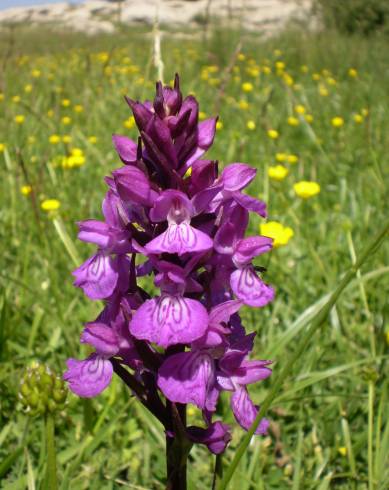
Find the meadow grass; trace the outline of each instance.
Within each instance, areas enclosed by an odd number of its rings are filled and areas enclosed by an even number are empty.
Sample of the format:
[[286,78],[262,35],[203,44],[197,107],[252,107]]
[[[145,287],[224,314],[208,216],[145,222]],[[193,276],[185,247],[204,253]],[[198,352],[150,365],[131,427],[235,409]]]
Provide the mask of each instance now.
[[[380,228],[387,214],[388,153],[389,149],[387,40],[376,38],[344,38],[331,32],[313,34],[302,30],[286,32],[268,40],[230,30],[216,30],[208,40],[172,32],[161,40],[166,83],[179,71],[184,93],[196,93],[203,116],[221,115],[215,143],[208,155],[223,164],[236,161],[250,163],[259,169],[250,193],[265,199],[269,205],[269,218],[293,229],[293,237],[259,264],[267,268],[266,281],[276,286],[277,298],[270,307],[243,312],[246,329],[257,332],[255,352],[257,357],[274,359],[274,373],[281,371],[313,315],[318,311],[370,237]],[[0,486],[7,489],[44,488],[46,456],[42,436],[42,419],[29,419],[18,402],[18,387],[23,372],[35,359],[44,362],[61,374],[67,357],[81,357],[87,350],[78,343],[83,322],[95,317],[102,305],[90,303],[72,284],[71,271],[92,249],[76,240],[76,221],[101,216],[100,204],[104,191],[103,177],[120,164],[111,143],[111,133],[136,135],[133,118],[122,97],[152,98],[156,73],[152,60],[152,37],[141,29],[123,30],[116,35],[88,38],[83,35],[17,27],[0,35],[0,111],[1,208],[0,327]],[[230,485],[230,489],[385,489],[389,486],[388,358],[389,332],[387,325],[388,247],[382,247],[353,280],[299,361],[293,366],[268,415],[272,422],[268,437],[253,439]],[[164,435],[161,428],[116,378],[108,390],[89,403],[69,394],[67,407],[55,418],[58,471],[61,489],[165,488]],[[189,458],[189,489],[211,489],[214,460],[203,447],[194,447]],[[224,398],[217,411],[234,426],[232,443],[222,461],[227,468],[243,435],[229,412],[228,398]],[[320,183],[320,194],[305,200],[295,195],[293,184],[303,179]],[[272,383],[272,377],[250,391],[257,403],[264,399]],[[289,170],[283,181],[269,177],[268,169],[278,164]],[[40,205],[47,199],[58,199],[60,208],[47,213]],[[258,233],[259,219],[250,222],[250,233]],[[188,418],[200,421],[200,414],[192,409]],[[342,118],[339,128],[333,125],[333,118]]]

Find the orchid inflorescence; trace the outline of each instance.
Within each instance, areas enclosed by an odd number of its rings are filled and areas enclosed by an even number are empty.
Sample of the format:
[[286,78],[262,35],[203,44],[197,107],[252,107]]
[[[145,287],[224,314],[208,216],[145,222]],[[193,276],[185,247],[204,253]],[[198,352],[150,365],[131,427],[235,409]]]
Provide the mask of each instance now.
[[[140,133],[137,143],[125,136],[113,135],[113,143],[124,165],[106,178],[108,189],[102,205],[104,221],[88,220],[78,223],[80,240],[98,245],[97,252],[73,272],[76,284],[91,300],[105,300],[105,307],[96,320],[86,324],[80,341],[94,347],[95,352],[83,360],[68,359],[64,378],[73,392],[82,397],[95,397],[110,384],[114,371],[118,374],[143,404],[164,424],[168,437],[174,438],[179,430],[190,442],[204,443],[215,454],[223,452],[231,438],[229,426],[219,421],[212,422],[220,393],[228,390],[231,394],[231,408],[238,423],[247,430],[254,421],[258,409],[249,397],[247,386],[270,376],[269,360],[248,360],[256,333],[246,334],[238,313],[241,306],[263,307],[274,298],[274,289],[262,281],[259,268],[251,263],[255,257],[272,249],[272,239],[264,236],[245,237],[250,212],[266,217],[266,204],[241,192],[255,178],[256,170],[244,163],[231,163],[219,174],[217,161],[200,159],[213,143],[217,117],[198,122],[198,103],[192,95],[183,99],[176,74],[173,88],[157,83],[155,101],[142,103],[126,98]],[[187,427],[183,407],[191,403],[202,410],[205,427]],[[161,292],[153,298],[139,284],[145,276],[153,276],[155,285]],[[264,418],[255,433],[264,434],[269,424]]]

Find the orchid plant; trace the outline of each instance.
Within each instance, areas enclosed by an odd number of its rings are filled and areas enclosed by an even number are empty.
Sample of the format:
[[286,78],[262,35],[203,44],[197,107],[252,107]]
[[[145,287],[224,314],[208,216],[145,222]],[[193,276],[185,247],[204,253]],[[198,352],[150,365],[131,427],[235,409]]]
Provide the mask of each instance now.
[[[115,371],[139,400],[164,426],[167,444],[167,489],[186,489],[186,460],[191,447],[195,443],[204,444],[212,453],[221,454],[231,439],[230,426],[215,418],[220,393],[229,391],[231,408],[237,422],[245,431],[250,428],[258,412],[248,393],[248,386],[271,375],[270,360],[249,360],[256,333],[246,333],[239,315],[241,306],[264,307],[274,298],[274,290],[261,279],[263,269],[253,265],[253,258],[272,250],[272,239],[264,236],[245,236],[250,212],[266,217],[266,204],[242,192],[256,176],[256,170],[245,163],[232,163],[219,172],[218,162],[201,158],[214,141],[217,117],[199,122],[198,101],[191,95],[183,99],[176,74],[173,88],[157,83],[155,100],[142,103],[126,98],[140,133],[137,143],[122,135],[113,135],[113,143],[124,165],[105,179],[108,189],[102,204],[104,221],[88,220],[78,223],[80,240],[97,245],[97,252],[73,272],[76,285],[92,300],[104,300],[105,307],[96,320],[86,324],[80,340],[96,350],[85,360],[69,359],[64,377],[72,391],[80,397],[95,397],[108,387]],[[202,411],[204,422],[203,427],[187,426],[186,405],[191,403]],[[146,276],[152,277],[160,293],[153,298],[140,284]],[[263,418],[255,433],[265,435],[269,422]]]

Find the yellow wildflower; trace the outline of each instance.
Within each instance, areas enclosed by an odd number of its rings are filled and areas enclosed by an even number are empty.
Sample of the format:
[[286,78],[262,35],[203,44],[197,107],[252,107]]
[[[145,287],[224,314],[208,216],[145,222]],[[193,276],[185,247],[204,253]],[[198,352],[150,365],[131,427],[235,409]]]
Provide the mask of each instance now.
[[286,65],[285,64],[283,61],[277,61],[275,64],[276,69],[280,72],[282,72],[285,68]]
[[305,114],[306,110],[305,106],[301,104],[299,104],[294,107],[294,111],[298,114],[302,115]]
[[344,447],[339,447],[338,450],[339,454],[345,457],[347,454],[347,447],[346,447],[342,446]]
[[285,73],[283,76],[283,79],[286,85],[291,86],[294,84],[294,79],[289,74]]
[[328,79],[327,77],[327,83],[328,85],[332,85],[333,86],[337,84],[337,82],[333,77],[329,77]]
[[256,129],[256,125],[254,121],[253,120],[249,120],[248,122],[247,120],[247,128],[250,130],[254,130]]
[[49,143],[52,144],[57,144],[61,141],[61,137],[59,135],[55,134],[54,134],[49,137]]
[[25,119],[25,116],[23,115],[17,115],[14,117],[14,121],[18,124],[20,125],[24,123]]
[[25,85],[24,89],[25,93],[29,93],[31,92],[33,87],[32,86],[31,84],[26,84],[28,85]]
[[329,94],[329,92],[327,88],[323,85],[319,85],[319,94],[324,97],[328,96]]
[[316,81],[320,80],[321,76],[319,73],[314,73],[312,74],[312,78],[315,82]]
[[239,53],[237,58],[238,58],[239,61],[244,61],[245,59],[245,55],[243,53]]
[[51,109],[47,111],[47,115],[50,119],[51,118],[54,116],[54,111]]
[[61,101],[61,105],[64,107],[69,107],[71,103],[72,102],[68,99],[64,99]]
[[98,138],[97,137],[92,135],[93,136],[89,136],[88,139],[89,143],[94,144],[96,144],[98,140]]
[[277,152],[275,156],[276,161],[279,162],[285,162],[287,159],[287,154],[285,153]]
[[123,122],[124,127],[128,129],[132,129],[135,125],[135,121],[134,116],[131,116]]
[[44,200],[41,204],[41,209],[47,212],[55,211],[59,209],[60,205],[60,201],[55,199],[46,199],[48,200]]
[[290,154],[287,156],[287,160],[289,164],[296,164],[298,161],[298,156],[294,154]]
[[344,124],[344,119],[342,117],[338,116],[334,117],[333,117],[331,121],[332,126],[338,128],[343,126]]
[[0,92],[0,101],[1,103],[4,99],[4,94]]
[[71,143],[72,139],[73,138],[69,135],[63,135],[62,138],[62,142],[66,144],[67,144]]
[[6,145],[4,143],[0,143],[0,153],[3,153],[5,151]]
[[199,120],[205,120],[207,118],[207,114],[205,112],[201,111],[199,113]]
[[353,118],[354,120],[357,124],[361,124],[363,121],[363,116],[360,114],[354,114]]
[[252,83],[250,82],[244,82],[242,85],[242,90],[245,92],[250,92],[252,91],[254,87]]
[[65,125],[70,125],[71,123],[71,118],[68,116],[64,116],[63,118],[62,116],[61,122]]
[[274,56],[278,57],[282,56],[282,51],[279,49],[275,49],[273,52]]
[[269,129],[267,132],[268,137],[271,139],[277,139],[279,136],[279,132],[277,130],[273,129]]
[[274,221],[268,221],[270,222],[260,224],[260,233],[261,235],[269,237],[273,239],[273,247],[276,248],[286,245],[289,241],[294,235],[292,228],[283,226],[281,223]]
[[76,104],[73,109],[75,109],[73,110],[77,113],[82,113],[84,111],[84,107],[80,104]]
[[309,70],[307,65],[302,65],[300,68],[300,69],[302,73],[307,73]]
[[31,71],[31,74],[33,78],[39,78],[41,75],[41,71],[39,69],[35,69]]
[[32,136],[28,136],[27,140],[29,144],[33,144],[37,141],[36,140],[35,136],[31,135]]
[[313,122],[313,116],[310,114],[306,114],[304,117],[306,121],[306,122],[311,123]]
[[299,125],[299,121],[298,118],[297,118],[293,116],[289,116],[287,120],[288,125],[293,126],[297,126]]
[[319,193],[320,191],[320,186],[318,183],[311,181],[301,181],[299,182],[294,184],[293,188],[297,196],[301,198],[306,199],[313,197]]
[[262,72],[266,75],[272,74],[271,73],[271,68],[268,66],[263,66],[262,68]]
[[363,108],[361,111],[362,115],[365,117],[367,117],[369,114],[369,110],[367,108]]
[[29,185],[25,185],[20,188],[20,191],[24,196],[28,196],[32,191],[32,187]]
[[352,78],[356,78],[358,75],[358,73],[356,69],[354,68],[349,68],[348,73],[348,75]]
[[218,120],[216,124],[216,128],[217,130],[221,130],[223,128],[223,124],[222,121]]
[[21,97],[18,95],[14,95],[11,100],[13,101],[11,102],[18,103],[21,101]]
[[249,106],[248,102],[244,100],[240,100],[238,104],[239,108],[243,110],[247,110],[249,107]]
[[270,166],[268,169],[268,174],[269,178],[270,178],[277,181],[281,181],[285,179],[285,178],[288,174],[288,169],[282,165],[277,165],[275,166]]

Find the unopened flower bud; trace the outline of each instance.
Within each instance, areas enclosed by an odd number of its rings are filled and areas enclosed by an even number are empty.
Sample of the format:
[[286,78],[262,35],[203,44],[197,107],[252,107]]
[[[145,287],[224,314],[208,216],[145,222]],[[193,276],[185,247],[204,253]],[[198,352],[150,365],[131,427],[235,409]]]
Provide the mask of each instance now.
[[67,393],[65,383],[49,368],[43,364],[35,363],[27,369],[22,379],[19,392],[19,397],[26,410],[31,416],[42,415],[48,412],[53,412],[62,409],[66,400]]

